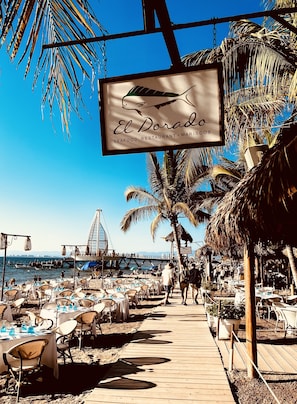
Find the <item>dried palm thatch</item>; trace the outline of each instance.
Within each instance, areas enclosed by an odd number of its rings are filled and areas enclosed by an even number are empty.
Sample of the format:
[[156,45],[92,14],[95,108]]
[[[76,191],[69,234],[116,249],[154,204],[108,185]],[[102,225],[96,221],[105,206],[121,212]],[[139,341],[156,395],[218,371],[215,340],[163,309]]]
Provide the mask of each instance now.
[[238,184],[232,191],[225,195],[211,219],[207,227],[205,240],[207,244],[216,251],[226,251],[248,242],[268,241],[277,242],[281,241],[297,247],[297,123],[293,122],[289,127],[284,127],[275,146],[265,153],[260,164],[253,168]]
[[[190,242],[190,244],[193,240],[192,237],[184,228],[181,224],[178,224],[177,229],[177,234],[179,239],[184,241],[186,242]],[[165,237],[165,241],[168,241],[173,242],[174,240],[174,236],[173,232],[171,232]]]

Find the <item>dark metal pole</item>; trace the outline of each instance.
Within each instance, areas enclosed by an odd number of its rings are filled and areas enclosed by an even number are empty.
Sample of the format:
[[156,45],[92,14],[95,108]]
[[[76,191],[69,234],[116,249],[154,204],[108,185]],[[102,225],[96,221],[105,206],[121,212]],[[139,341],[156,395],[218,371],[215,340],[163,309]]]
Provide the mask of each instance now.
[[[284,25],[293,32],[297,33],[297,28],[293,26],[284,20],[279,18],[280,15],[283,15],[297,12],[297,7],[293,7],[289,8],[281,8],[283,9],[265,11],[218,18],[213,18],[205,20],[188,23],[178,24],[171,24],[170,28],[174,31],[176,30],[192,28],[216,24],[227,23],[233,21],[238,21],[244,19],[250,19],[266,17],[270,17],[278,21]],[[151,15],[151,10],[149,10],[149,16],[147,16],[148,27],[147,25],[144,30],[133,31],[122,33],[106,35],[103,35],[99,37],[85,38],[47,44],[42,45],[43,50],[52,48],[56,48],[81,44],[104,41],[131,37],[158,33],[162,33],[162,28],[157,27],[153,28],[152,25],[155,22]]]
[[75,277],[76,261],[76,251],[77,247],[75,247],[74,257],[73,272],[73,290],[75,290]]
[[3,300],[4,292],[5,273],[6,269],[6,264],[7,246],[7,235],[3,235],[5,239],[5,244],[4,253],[3,262],[2,279],[1,296],[1,301]]

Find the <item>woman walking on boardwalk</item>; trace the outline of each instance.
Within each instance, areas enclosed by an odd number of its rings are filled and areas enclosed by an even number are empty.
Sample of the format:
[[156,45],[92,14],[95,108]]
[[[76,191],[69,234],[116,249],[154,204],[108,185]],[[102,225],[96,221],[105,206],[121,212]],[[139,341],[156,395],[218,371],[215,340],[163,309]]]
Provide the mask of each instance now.
[[199,304],[198,300],[198,296],[199,290],[201,286],[201,276],[200,271],[196,268],[195,264],[192,264],[189,274],[189,283],[191,287],[192,297],[193,304],[194,303]]
[[187,305],[186,300],[187,302],[187,296],[189,285],[189,271],[187,267],[183,267],[181,271],[179,273],[179,283],[181,292],[182,302],[183,305]]

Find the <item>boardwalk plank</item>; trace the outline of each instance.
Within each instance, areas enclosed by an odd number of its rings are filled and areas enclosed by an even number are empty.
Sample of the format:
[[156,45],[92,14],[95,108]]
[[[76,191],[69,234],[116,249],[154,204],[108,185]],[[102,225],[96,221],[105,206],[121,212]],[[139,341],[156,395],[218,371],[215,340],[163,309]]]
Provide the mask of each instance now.
[[[276,344],[258,343],[257,347],[258,367],[261,372],[288,373],[297,373],[297,353],[296,344],[292,345],[282,345]],[[246,370],[247,361],[246,357],[245,342],[235,342],[234,347],[234,364],[233,369],[242,370]],[[218,346],[221,353],[223,362],[226,369],[228,368],[229,362],[230,342],[216,340]]]
[[191,403],[234,403],[228,380],[224,369],[219,351],[207,324],[203,305],[192,305],[184,306],[179,304],[180,296],[173,298],[170,306],[158,307],[150,317],[144,320],[135,336],[135,339],[122,350],[120,360],[112,366],[105,378],[85,399],[85,404],[100,402],[113,403],[174,403],[180,402]]

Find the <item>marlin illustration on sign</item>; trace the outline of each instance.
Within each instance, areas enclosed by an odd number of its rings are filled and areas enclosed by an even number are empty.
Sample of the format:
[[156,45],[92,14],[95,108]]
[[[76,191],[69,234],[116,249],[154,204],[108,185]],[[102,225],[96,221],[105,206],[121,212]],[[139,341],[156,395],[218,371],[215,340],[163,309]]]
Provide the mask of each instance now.
[[160,108],[175,102],[179,100],[184,102],[194,107],[196,106],[188,99],[188,94],[194,86],[192,86],[182,93],[180,94],[173,92],[165,92],[144,87],[140,86],[136,86],[131,88],[127,94],[122,98],[122,108],[129,110],[135,110],[142,116],[142,109],[153,108],[160,109]]

